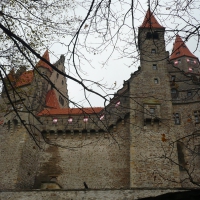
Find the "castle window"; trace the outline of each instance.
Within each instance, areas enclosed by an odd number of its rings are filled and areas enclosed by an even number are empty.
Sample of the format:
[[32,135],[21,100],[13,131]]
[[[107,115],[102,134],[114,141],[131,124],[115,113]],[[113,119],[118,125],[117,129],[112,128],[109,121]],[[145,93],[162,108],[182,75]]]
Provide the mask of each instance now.
[[191,97],[192,96],[192,92],[190,91],[187,92],[187,97]]
[[146,39],[159,39],[159,36],[157,32],[152,32],[154,33],[150,32],[147,32],[146,37]]
[[175,125],[180,125],[180,117],[179,113],[175,113],[174,115],[174,119]]
[[155,123],[159,123],[161,118],[160,113],[160,105],[150,104],[144,104],[144,124],[145,126],[149,124],[153,125],[151,124]]
[[153,64],[152,68],[153,70],[157,70],[157,65],[155,64]]
[[152,54],[156,54],[156,49],[152,49],[151,52]]
[[159,82],[157,78],[154,78],[154,83],[156,84],[160,83]]
[[59,77],[59,73],[57,73],[57,79]]
[[197,62],[192,59],[187,59],[187,63],[188,62],[192,64],[195,64]]
[[155,108],[150,108],[149,112],[150,110],[150,114],[154,115],[155,113]]
[[62,84],[63,86],[64,82],[62,79]]
[[159,39],[159,36],[157,32],[154,32],[153,35],[153,39]]
[[174,82],[176,78],[176,76],[174,75],[171,76],[171,81],[173,81]]
[[60,95],[59,97],[59,101],[62,106],[64,105],[64,101],[62,97]]
[[171,91],[172,98],[177,98],[178,96],[178,91],[174,88],[172,88]]
[[198,110],[199,111],[194,111],[194,115],[195,123],[199,123],[200,121],[200,111]]
[[146,39],[151,39],[152,37],[152,33],[151,32],[147,32],[146,37]]
[[185,161],[184,152],[184,144],[183,143],[178,141],[177,144],[178,157],[179,165],[179,169],[180,171],[184,171],[186,163]]

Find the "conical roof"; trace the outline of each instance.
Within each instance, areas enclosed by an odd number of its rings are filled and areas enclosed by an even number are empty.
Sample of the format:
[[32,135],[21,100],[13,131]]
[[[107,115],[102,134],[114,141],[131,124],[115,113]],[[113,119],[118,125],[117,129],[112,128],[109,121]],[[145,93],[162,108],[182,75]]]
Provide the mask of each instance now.
[[160,25],[156,19],[153,14],[150,10],[151,9],[148,9],[146,15],[142,24],[140,27],[141,28],[164,28],[164,27]]
[[173,48],[171,56],[170,55],[170,60],[176,59],[180,57],[185,56],[191,57],[197,59],[198,59],[197,57],[193,55],[183,41],[179,35],[177,35],[175,41],[174,45],[173,43]]
[[[36,65],[36,67],[43,67],[49,69],[52,73],[52,69],[51,66],[50,66],[45,62],[42,60],[40,60]],[[46,50],[42,57],[45,59],[49,62],[50,62],[49,55],[49,54],[48,50]]]

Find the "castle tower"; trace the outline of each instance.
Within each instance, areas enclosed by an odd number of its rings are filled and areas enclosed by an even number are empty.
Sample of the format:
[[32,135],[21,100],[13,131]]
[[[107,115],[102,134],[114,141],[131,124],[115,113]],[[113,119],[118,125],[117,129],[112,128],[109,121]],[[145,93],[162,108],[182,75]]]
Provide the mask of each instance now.
[[185,72],[191,73],[195,73],[195,74],[200,72],[198,68],[199,66],[199,61],[197,57],[193,54],[190,51],[183,40],[181,38],[178,34],[173,45],[173,48],[172,53],[170,57],[171,62],[173,63],[175,67],[177,67]]
[[[31,107],[36,111],[40,111],[45,105],[46,94],[47,94],[49,83],[50,85],[50,76],[52,75],[53,69],[45,62],[41,59],[36,65],[34,72],[34,81],[32,84],[32,88],[34,92],[33,96],[34,98]],[[46,50],[42,57],[49,62],[50,62],[48,50]]]
[[165,28],[158,23],[158,22],[149,8],[142,24],[139,28],[138,41],[138,46],[140,51],[140,55],[141,65],[146,62],[153,62],[157,61],[158,62],[166,59],[168,55],[166,54],[165,47],[165,43],[164,36]]
[[[168,69],[170,80],[171,92],[173,108],[173,114],[175,122],[177,137],[177,146],[180,175],[181,186],[186,187],[190,187],[192,181],[197,182],[199,181],[199,176],[198,178],[199,170],[199,155],[195,153],[195,149],[199,146],[200,140],[198,136],[194,134],[199,128],[199,121],[200,123],[199,114],[199,75],[200,77],[199,68],[199,61],[197,57],[193,54],[192,54],[179,35],[177,35],[173,46],[173,50],[171,55],[170,60],[172,64]],[[191,180],[188,179],[188,174],[191,174]]]
[[[54,70],[50,78],[51,81],[58,90],[54,89],[54,91],[56,95],[59,105],[60,108],[67,108],[69,107],[68,92],[66,78],[63,74],[65,74],[65,67],[64,65],[65,59],[64,55],[61,55],[60,58],[54,65],[61,73],[57,72],[59,71]],[[49,90],[53,89],[52,88],[50,85]]]
[[[167,179],[175,182],[178,181],[179,175],[178,166],[172,166],[168,159],[161,159],[170,153],[169,142],[174,139],[174,134],[171,128],[172,107],[168,71],[169,64],[168,59],[168,53],[165,49],[165,42],[164,38],[165,28],[160,25],[152,12],[148,9],[144,20],[139,29],[138,41],[140,53],[140,60],[141,68],[130,80],[130,133],[131,137],[130,146],[130,187],[168,187],[170,186],[177,187],[176,183],[173,183],[166,181]],[[172,158],[177,161],[177,156],[174,152]],[[164,175],[163,171],[168,171]]]

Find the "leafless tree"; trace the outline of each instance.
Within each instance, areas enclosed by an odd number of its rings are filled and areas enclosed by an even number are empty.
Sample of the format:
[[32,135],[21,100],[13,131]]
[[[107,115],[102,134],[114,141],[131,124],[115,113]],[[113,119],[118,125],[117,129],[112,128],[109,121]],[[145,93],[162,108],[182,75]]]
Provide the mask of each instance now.
[[[179,0],[173,1],[158,1],[154,0],[144,5],[139,1],[133,1],[120,0],[114,2],[110,0],[98,0],[74,2],[53,0],[49,1],[45,0],[32,1],[24,0],[1,0],[0,19],[0,28],[1,32],[0,41],[1,45],[0,50],[0,74],[5,92],[17,116],[20,118],[20,114],[9,96],[9,91],[4,78],[8,79],[8,74],[13,67],[16,71],[20,65],[29,65],[36,70],[35,65],[37,59],[41,59],[55,70],[61,75],[77,83],[83,88],[85,100],[90,104],[89,95],[92,93],[103,99],[106,105],[111,102],[109,97],[113,97],[113,88],[106,84],[100,83],[95,80],[85,78],[82,65],[91,65],[91,55],[103,55],[107,48],[109,52],[101,66],[108,65],[109,60],[113,59],[113,55],[117,52],[117,59],[129,58],[128,66],[138,65],[140,53],[138,47],[138,42],[137,38],[138,32],[138,26],[141,24],[148,6],[150,7],[153,13],[164,27],[166,27],[166,45],[170,44],[176,35],[180,33],[186,42],[191,39],[195,41],[195,47],[193,51],[198,51],[199,47],[199,34],[200,22],[196,14],[199,10],[200,5],[199,1],[183,1]],[[41,50],[44,46],[49,47],[62,37],[68,37],[68,43],[63,42],[63,46],[67,49],[65,53],[67,66],[75,70],[74,74],[69,71],[65,73],[59,70],[47,60],[40,55]],[[189,159],[194,160],[199,154],[199,143],[190,145],[196,138],[199,138],[199,132],[193,129],[191,134],[187,135],[186,139],[180,138],[170,145],[178,144],[178,148],[185,148],[191,155]],[[195,171],[194,163],[189,167],[184,164],[176,163],[168,154],[163,156],[184,170],[187,174],[190,181],[199,186],[193,175]],[[82,16],[76,16],[73,12],[77,7],[83,12]],[[106,115],[119,115],[119,112],[113,113],[108,108]],[[32,137],[38,142],[25,123],[24,124]],[[78,102],[73,101],[72,104],[76,107],[81,107]],[[159,142],[166,142],[165,134]],[[48,81],[51,82],[42,74],[38,74]],[[8,86],[15,90],[10,81]],[[31,115],[36,115],[27,108]],[[20,94],[16,92],[15,94],[20,98]],[[133,97],[136,103],[138,99]],[[109,129],[106,123],[106,128]]]

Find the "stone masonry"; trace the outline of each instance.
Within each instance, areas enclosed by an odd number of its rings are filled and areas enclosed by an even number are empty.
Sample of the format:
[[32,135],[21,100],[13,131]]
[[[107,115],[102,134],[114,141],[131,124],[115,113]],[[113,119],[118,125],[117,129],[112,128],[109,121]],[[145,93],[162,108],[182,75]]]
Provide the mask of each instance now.
[[[39,199],[72,199],[76,200],[83,199],[136,199],[179,191],[198,188],[200,183],[200,159],[199,155],[200,149],[200,95],[199,88],[200,78],[199,59],[191,53],[182,39],[177,35],[171,55],[165,50],[165,28],[160,25],[149,9],[138,32],[138,45],[140,53],[140,66],[116,93],[108,105],[103,108],[69,108],[69,101],[66,80],[61,74],[65,73],[64,60],[64,55],[54,64],[54,68],[43,61],[39,61],[33,70],[27,71],[23,68],[16,72],[11,71],[5,80],[5,84],[0,101],[3,109],[0,121],[0,159],[0,199],[24,199],[28,200]],[[50,63],[48,51],[42,56]],[[15,88],[13,92],[11,85]]]

